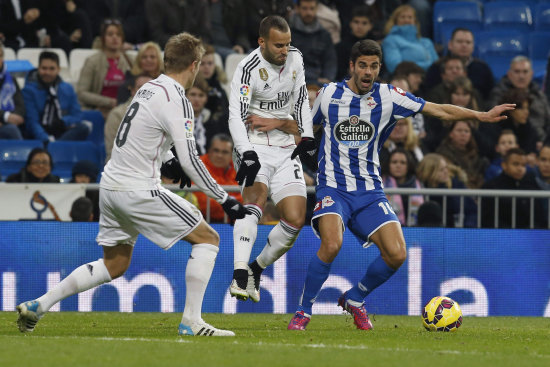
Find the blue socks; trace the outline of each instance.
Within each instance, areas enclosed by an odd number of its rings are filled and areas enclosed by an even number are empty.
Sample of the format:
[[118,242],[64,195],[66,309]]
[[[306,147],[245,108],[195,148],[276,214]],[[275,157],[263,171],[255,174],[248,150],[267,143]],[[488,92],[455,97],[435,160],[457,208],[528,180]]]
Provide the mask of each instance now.
[[300,306],[301,310],[310,315],[312,314],[312,306],[324,283],[327,279],[330,273],[331,263],[326,263],[319,259],[319,258],[316,254],[311,260],[308,267],[304,288],[300,302]]
[[364,298],[379,286],[385,282],[397,271],[389,267],[382,258],[381,256],[378,256],[370,265],[367,270],[365,275],[360,282],[350,289],[347,293],[346,298],[359,302],[363,302]]

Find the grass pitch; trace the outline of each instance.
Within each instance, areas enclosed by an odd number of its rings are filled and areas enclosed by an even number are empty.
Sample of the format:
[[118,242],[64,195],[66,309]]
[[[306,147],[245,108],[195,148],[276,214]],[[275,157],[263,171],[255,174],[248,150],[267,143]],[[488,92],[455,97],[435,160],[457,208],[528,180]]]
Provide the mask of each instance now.
[[431,333],[424,330],[420,317],[374,315],[374,330],[367,332],[356,330],[349,316],[314,316],[306,332],[285,330],[291,315],[253,314],[224,315],[220,314],[207,314],[202,318],[215,326],[235,331],[237,338],[179,337],[176,332],[182,314],[138,313],[77,313],[73,312],[51,313],[42,319],[33,333],[21,334],[15,324],[16,312],[0,312],[0,366],[98,366],[256,366],[260,367],[283,366],[429,366],[435,363],[456,366],[550,366],[550,318],[511,317],[465,318],[462,327],[455,333]]

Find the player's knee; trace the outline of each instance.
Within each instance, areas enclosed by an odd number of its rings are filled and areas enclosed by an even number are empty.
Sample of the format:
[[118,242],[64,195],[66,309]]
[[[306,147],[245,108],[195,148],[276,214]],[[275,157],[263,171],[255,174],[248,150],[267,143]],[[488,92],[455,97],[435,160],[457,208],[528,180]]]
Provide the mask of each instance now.
[[129,266],[129,263],[123,262],[119,262],[113,261],[109,262],[105,261],[105,266],[106,266],[108,270],[112,280],[113,280],[120,277],[125,273]]
[[321,260],[328,263],[332,262],[338,254],[341,248],[342,244],[342,243],[339,242],[334,240],[324,240],[326,241],[322,241],[320,250],[319,250],[318,254]]
[[304,226],[305,220],[304,216],[294,216],[290,218],[284,218],[284,221],[288,224],[297,229],[301,229]]
[[220,239],[219,235],[216,231],[212,230],[213,231],[209,231],[207,235],[207,239],[203,242],[205,243],[212,244],[212,245],[219,246]]
[[404,246],[398,248],[400,249],[396,251],[391,253],[388,257],[387,261],[389,266],[394,269],[398,269],[406,260],[407,256],[407,252]]

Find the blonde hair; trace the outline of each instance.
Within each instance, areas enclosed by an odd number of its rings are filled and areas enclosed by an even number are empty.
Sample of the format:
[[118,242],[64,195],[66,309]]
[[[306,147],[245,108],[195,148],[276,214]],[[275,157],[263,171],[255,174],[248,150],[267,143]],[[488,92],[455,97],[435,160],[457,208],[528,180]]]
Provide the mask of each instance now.
[[155,70],[155,75],[151,75],[152,78],[156,78],[163,72],[164,68],[162,58],[162,53],[159,45],[154,42],[150,41],[143,44],[140,48],[135,59],[131,70],[131,74],[136,76],[144,73],[140,65],[141,58],[145,52],[149,49],[153,49],[156,54],[158,62],[158,67],[156,71]]
[[[435,153],[428,153],[423,157],[422,161],[418,165],[416,174],[418,179],[427,187],[430,188],[439,187],[439,182],[437,177],[441,166],[441,161],[446,159],[442,155]],[[449,178],[449,181],[444,184],[449,188],[451,187],[451,183]]]
[[186,32],[184,32],[173,36],[168,40],[165,46],[164,61],[164,68],[167,73],[179,73],[184,71],[194,62],[198,62],[201,60],[205,50],[201,40]]
[[[408,118],[400,119],[401,120],[405,120],[407,123],[407,129],[408,127],[407,135],[406,139],[403,145],[404,148],[409,151],[413,151],[417,146],[418,148],[418,137],[414,130],[411,117],[406,117]],[[391,139],[389,137],[384,144],[384,147],[388,148],[389,147],[391,143]]]
[[[215,65],[215,67],[217,79],[221,84],[224,84],[228,82],[227,76],[224,70],[219,65]],[[203,57],[207,55],[212,55],[216,54],[214,46],[208,44],[206,45],[205,46],[205,51]]]
[[416,15],[416,11],[415,10],[412,6],[408,5],[402,5],[398,7],[393,11],[385,25],[384,29],[385,35],[389,34],[394,25],[396,25],[396,21],[398,17],[401,13],[405,11],[410,10],[412,11],[415,19],[415,23],[417,30],[417,35],[416,33],[417,38],[420,38],[421,36],[420,28],[420,24]]

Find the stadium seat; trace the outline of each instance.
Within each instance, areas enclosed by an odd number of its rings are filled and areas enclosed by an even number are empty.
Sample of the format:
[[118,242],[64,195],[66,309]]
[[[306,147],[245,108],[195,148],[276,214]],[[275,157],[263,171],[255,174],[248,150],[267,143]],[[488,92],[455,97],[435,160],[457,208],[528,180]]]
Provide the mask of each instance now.
[[91,122],[93,126],[91,132],[86,139],[88,141],[92,141],[97,145],[104,142],[104,132],[105,120],[103,116],[100,111],[96,110],[83,110],[83,119]]
[[225,71],[230,85],[234,73],[237,67],[238,63],[242,60],[248,56],[245,54],[241,54],[236,53],[228,55],[225,61]]
[[536,31],[529,34],[528,48],[529,50],[529,57],[531,60],[534,73],[534,78],[537,83],[541,84],[544,78],[544,74],[546,73],[546,67],[548,62],[548,58],[550,54],[550,30],[545,32],[540,32]]
[[446,41],[443,35],[452,33],[453,30],[458,27],[471,29],[472,31],[481,29],[482,25],[482,17],[480,5],[476,2],[466,1],[437,1],[434,5],[433,13],[434,35],[434,39],[435,43],[446,44]]
[[18,172],[25,164],[30,151],[35,148],[43,148],[43,143],[38,140],[0,140],[0,172],[3,181],[10,174]]
[[63,80],[67,82],[71,82],[72,80],[69,69],[69,65],[66,54],[64,50],[60,48],[20,48],[17,53],[17,58],[21,60],[28,60],[33,66],[37,68],[39,63],[39,57],[40,53],[44,51],[48,51],[56,53],[59,57],[60,75]]
[[528,55],[527,44],[527,35],[520,31],[484,31],[479,33],[476,42],[480,58],[487,62],[492,69],[495,79],[499,79],[505,74],[509,67],[510,62],[512,58],[518,55]]
[[4,47],[4,60],[15,60],[17,59],[15,51],[12,48],[8,47]]
[[535,17],[534,15],[535,30],[540,31],[550,31],[550,2],[540,2],[535,8]]
[[97,166],[99,168],[103,166],[100,162],[100,157],[97,146],[93,143],[88,141],[56,141],[48,144],[48,150],[52,156],[52,158],[55,172],[70,171],[75,163],[81,160],[88,160],[94,162]]
[[221,55],[216,52],[214,54],[214,61],[216,66],[223,70],[224,69],[223,62]]
[[505,31],[510,30],[515,30],[529,32],[533,27],[533,22],[531,10],[528,4],[524,2],[508,1],[499,1],[497,2],[489,2],[484,5],[484,16],[483,21],[485,30],[501,30]]
[[80,71],[83,66],[86,59],[90,56],[98,52],[98,50],[92,49],[88,49],[76,48],[71,51],[69,57],[71,80],[76,83],[78,80],[80,75]]

